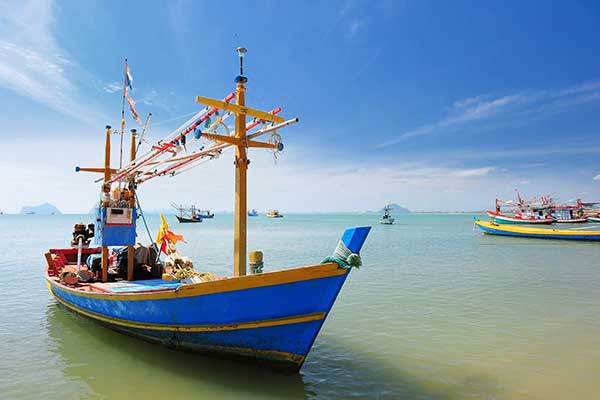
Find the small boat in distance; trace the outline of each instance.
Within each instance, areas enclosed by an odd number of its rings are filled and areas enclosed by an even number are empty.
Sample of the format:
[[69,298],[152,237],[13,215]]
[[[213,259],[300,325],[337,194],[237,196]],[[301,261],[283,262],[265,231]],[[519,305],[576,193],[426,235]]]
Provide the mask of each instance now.
[[266,213],[266,215],[267,217],[272,218],[283,218],[283,215],[278,212],[280,211],[276,210],[271,210]]
[[252,209],[248,211],[248,216],[253,217],[259,216],[258,215],[258,211],[256,209]]
[[198,223],[203,221],[203,219],[197,212],[194,206],[189,207],[185,207],[182,205],[177,205],[173,203],[170,205],[180,213],[176,217],[179,223]]
[[210,219],[214,218],[214,213],[213,213],[209,210],[198,210],[196,211],[198,216],[203,219]]
[[394,224],[395,219],[390,215],[391,207],[390,205],[386,205],[384,208],[384,214],[380,220],[379,223],[389,225]]

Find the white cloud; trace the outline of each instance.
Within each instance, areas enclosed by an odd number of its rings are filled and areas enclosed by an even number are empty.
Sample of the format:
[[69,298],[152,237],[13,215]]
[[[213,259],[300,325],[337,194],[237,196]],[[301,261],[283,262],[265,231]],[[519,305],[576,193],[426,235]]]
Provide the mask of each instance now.
[[600,181],[600,174],[595,176],[594,175],[593,180],[598,181]]
[[494,167],[483,167],[481,168],[468,169],[464,169],[453,171],[451,172],[450,176],[459,177],[479,177],[488,175],[496,168]]
[[118,82],[109,82],[111,83],[107,83],[103,88],[103,90],[107,93],[114,93],[118,92],[123,91],[123,84]]
[[524,116],[530,114],[538,114],[544,112],[559,112],[567,108],[586,103],[600,101],[600,82],[593,81],[580,84],[560,90],[524,91],[509,95],[495,98],[484,95],[475,96],[456,101],[452,105],[449,115],[435,122],[422,125],[400,133],[390,140],[378,144],[375,148],[380,148],[394,145],[411,138],[435,133],[449,128],[495,117],[506,117],[512,114]]
[[77,100],[77,89],[69,77],[77,68],[75,64],[57,42],[52,33],[55,22],[53,12],[54,6],[51,0],[39,0],[41,1],[1,2],[0,8],[0,86],[10,90],[21,96],[25,96],[54,110],[87,122],[97,113],[87,107],[84,102]]

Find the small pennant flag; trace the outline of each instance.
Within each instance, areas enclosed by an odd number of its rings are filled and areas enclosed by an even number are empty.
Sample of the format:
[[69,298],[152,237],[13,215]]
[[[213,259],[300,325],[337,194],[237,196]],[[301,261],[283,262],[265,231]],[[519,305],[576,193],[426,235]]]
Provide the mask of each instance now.
[[127,101],[129,105],[131,113],[134,119],[142,126],[142,122],[136,109],[135,101],[131,98],[128,92],[126,90],[125,94],[126,94]]
[[133,85],[132,87],[133,79],[133,78],[130,72],[128,64],[126,64],[125,80],[126,86],[130,88],[130,90],[133,90]]

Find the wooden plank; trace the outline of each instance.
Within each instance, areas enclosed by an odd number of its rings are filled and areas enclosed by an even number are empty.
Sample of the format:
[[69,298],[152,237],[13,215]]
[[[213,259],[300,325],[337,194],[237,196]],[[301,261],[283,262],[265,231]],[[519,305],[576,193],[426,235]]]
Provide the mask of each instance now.
[[102,277],[102,282],[107,282],[108,278],[108,247],[104,246],[102,246],[101,257]]
[[207,133],[203,132],[201,137],[204,137],[210,140],[212,140],[216,142],[225,143],[236,145],[245,145],[245,143],[244,139],[241,139],[236,137],[217,134]]
[[45,257],[47,262],[48,268],[54,270],[52,271],[57,272],[57,268],[51,253],[47,252],[49,253],[45,253]]
[[256,141],[248,139],[229,136],[217,134],[205,133],[203,131],[202,136],[208,139],[221,143],[225,143],[240,146],[256,148],[271,148],[276,149],[279,147],[277,145],[269,143]]
[[224,111],[231,111],[239,115],[247,115],[261,119],[267,121],[278,123],[284,122],[284,119],[282,117],[263,111],[245,107],[245,105],[235,104],[225,102],[218,100],[200,96],[197,96],[196,99],[197,102],[210,106],[218,108]]
[[261,148],[278,149],[278,145],[265,142],[261,142],[247,139],[246,142],[246,147],[257,148]]
[[[76,170],[78,172],[87,172],[100,173],[104,173],[106,170],[106,168],[83,167],[82,167],[77,167]],[[114,173],[118,172],[116,171],[118,170],[110,168],[108,169],[111,174]]]

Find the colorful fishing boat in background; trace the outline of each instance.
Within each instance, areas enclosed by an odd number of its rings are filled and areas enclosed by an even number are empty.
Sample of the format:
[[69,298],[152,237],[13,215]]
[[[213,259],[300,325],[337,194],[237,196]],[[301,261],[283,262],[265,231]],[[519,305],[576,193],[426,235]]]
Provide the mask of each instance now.
[[576,240],[591,241],[600,241],[600,231],[566,230],[562,230],[547,228],[537,228],[525,226],[515,226],[502,225],[492,222],[485,222],[475,219],[475,226],[485,233],[494,235],[520,237],[547,239]]
[[266,216],[270,218],[281,218],[285,217],[283,215],[278,212],[280,211],[273,209],[275,210],[271,210],[266,213]]
[[587,203],[582,203],[584,211],[584,214],[587,218],[589,222],[600,222],[600,203],[596,202],[585,202]]
[[256,209],[252,209],[248,211],[248,216],[253,217],[255,217],[259,215],[257,210]]
[[[50,249],[45,255],[47,264],[45,275],[49,291],[65,308],[121,332],[174,348],[245,359],[292,371],[298,371],[303,364],[351,269],[362,265],[359,254],[371,227],[346,228],[332,255],[318,264],[263,273],[262,252],[251,251],[250,274],[247,274],[247,192],[248,148],[265,148],[280,152],[283,148],[279,134],[264,142],[254,139],[295,123],[297,119],[285,120],[277,115],[281,109],[265,112],[247,107],[245,103],[246,78],[243,74],[243,57],[246,50],[238,47],[240,74],[235,80],[237,89],[222,101],[198,96],[196,101],[207,106],[144,154],[137,155],[136,130],[132,130],[130,164],[111,169],[111,136],[115,133],[123,135],[125,121],[122,117],[120,133],[106,125],[105,140],[105,160],[103,168],[75,168],[79,171],[102,173],[101,198],[94,224],[87,227],[79,223],[73,233],[72,247]],[[220,277],[208,272],[195,272],[191,261],[180,255],[174,245],[184,238],[169,230],[166,220],[161,216],[161,227],[155,243],[145,247],[137,246],[136,225],[139,217],[146,224],[137,193],[138,186],[154,178],[175,176],[203,162],[215,159],[228,148],[235,148],[235,206],[233,260],[233,277]],[[123,94],[129,101],[130,73],[126,63]],[[229,132],[223,121],[230,116],[235,116],[235,132]],[[153,261],[162,253],[168,254],[162,263]],[[151,275],[145,279],[137,278],[139,271]],[[119,253],[114,248],[126,246],[126,250]],[[217,117],[213,123],[207,122],[212,115]],[[219,126],[226,130],[223,134],[216,131]],[[250,131],[260,125],[260,130]]]
[[496,199],[495,204],[495,211],[486,211],[493,222],[500,224],[534,224],[538,225],[551,224],[555,221],[550,214],[551,206],[546,198],[537,199],[535,198],[529,201],[523,200],[517,191],[518,202],[515,202],[511,200],[507,201]]
[[551,209],[551,214],[554,219],[556,223],[584,223],[588,221],[588,218],[585,214],[583,205],[581,199],[577,199],[576,204],[572,205],[567,204],[559,205],[553,205]]

